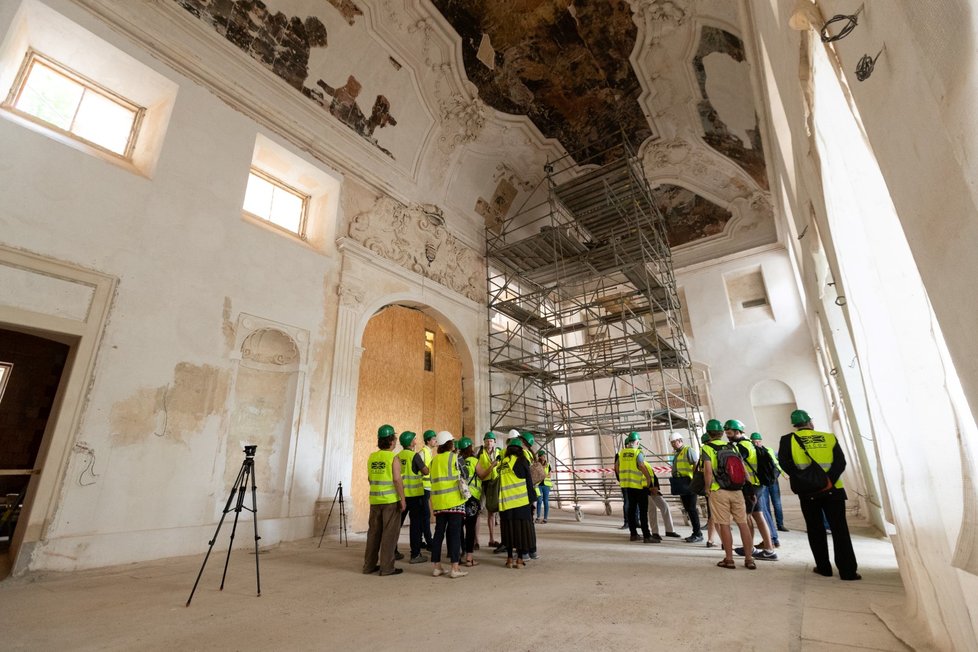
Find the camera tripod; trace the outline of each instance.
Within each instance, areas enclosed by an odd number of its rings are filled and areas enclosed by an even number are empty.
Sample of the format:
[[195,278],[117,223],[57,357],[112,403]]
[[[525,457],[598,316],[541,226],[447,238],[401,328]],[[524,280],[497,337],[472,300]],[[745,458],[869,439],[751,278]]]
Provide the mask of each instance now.
[[346,546],[349,545],[347,529],[347,520],[345,512],[342,483],[339,483],[324,525],[320,538],[318,547],[321,547],[324,535],[325,535],[333,509],[338,501],[340,508],[339,512],[340,524],[340,541],[342,542],[345,535],[346,539]]
[[[193,597],[224,521],[228,513],[233,510],[235,514],[220,589],[223,590],[236,529],[241,510],[249,511],[253,514],[255,549],[257,595],[261,596],[258,545],[259,537],[257,527],[256,484],[254,474],[254,457],[257,445],[244,446],[245,458],[232,487],[227,501],[213,538],[209,542],[209,546],[203,562],[186,605],[188,608]],[[245,495],[250,481],[252,504],[251,508],[244,506]]]

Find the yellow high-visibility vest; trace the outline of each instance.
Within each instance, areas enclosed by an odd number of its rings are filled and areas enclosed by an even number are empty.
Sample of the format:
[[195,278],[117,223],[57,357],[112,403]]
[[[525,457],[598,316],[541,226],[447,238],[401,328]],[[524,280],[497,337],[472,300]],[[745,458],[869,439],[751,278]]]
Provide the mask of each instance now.
[[[792,436],[791,445],[792,459],[799,470],[806,468],[814,461],[827,473],[833,461],[833,450],[837,442],[835,435],[831,433],[808,430],[799,430],[795,434],[804,443],[805,449],[798,445],[797,441]],[[837,488],[842,488],[843,484],[841,476],[834,485]]]
[[544,465],[546,475],[542,483],[545,486],[552,488],[553,486],[553,482],[550,476],[551,471],[551,467],[549,463]]
[[[745,461],[744,465],[748,480],[752,486],[760,486],[760,482],[756,472],[757,466],[757,451],[753,443],[745,439],[735,441],[739,453]],[[748,453],[747,457],[743,456],[744,451]]]
[[389,450],[379,450],[369,454],[367,462],[367,470],[369,486],[369,505],[381,505],[395,503],[399,501],[393,480],[393,472],[394,454]]
[[475,456],[469,456],[465,461],[468,471],[468,485],[470,490],[471,496],[477,500],[481,499],[482,493],[482,481],[478,476],[476,472],[476,467],[478,463],[478,458]]
[[431,478],[430,474],[432,461],[432,454],[430,448],[425,444],[421,451],[422,457],[424,464],[429,470],[429,474],[423,475],[422,478],[424,491],[431,491],[432,486],[431,483]]
[[[492,464],[492,462],[499,458],[499,449],[494,449],[491,456],[484,446],[478,455],[478,461],[484,469],[488,470]],[[498,468],[493,468],[486,480],[496,480],[499,476],[499,469]]]
[[500,511],[505,511],[529,504],[529,497],[525,479],[519,477],[515,474],[514,467],[517,460],[514,456],[505,457],[500,469],[500,488],[499,503]]
[[689,445],[684,445],[675,455],[673,459],[672,472],[673,477],[682,477],[693,478],[694,467],[689,460]]
[[399,452],[397,456],[401,465],[401,475],[403,483],[405,497],[415,497],[422,496],[424,492],[421,473],[416,473],[412,470],[413,464],[413,460],[416,454],[413,450],[406,449]]
[[457,507],[464,504],[465,500],[458,488],[458,481],[460,477],[457,467],[457,454],[453,451],[436,454],[430,467],[432,488],[431,493],[431,506],[434,511],[439,511]]
[[622,489],[640,489],[646,486],[645,478],[638,467],[637,462],[637,458],[641,451],[637,448],[623,448],[618,455],[618,467],[619,483]]

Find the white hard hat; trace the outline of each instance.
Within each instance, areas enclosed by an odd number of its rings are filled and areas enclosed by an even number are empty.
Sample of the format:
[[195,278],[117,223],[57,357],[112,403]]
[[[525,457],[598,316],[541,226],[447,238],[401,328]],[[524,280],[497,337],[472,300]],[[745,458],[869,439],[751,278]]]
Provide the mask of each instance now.
[[519,438],[521,437],[521,433],[516,429],[512,429],[508,432],[507,439],[515,438]]
[[436,444],[440,446],[454,439],[452,433],[445,431],[440,431],[437,435]]
[[682,440],[683,438],[682,434],[678,433],[679,432],[675,432],[670,435],[669,440],[669,441]]

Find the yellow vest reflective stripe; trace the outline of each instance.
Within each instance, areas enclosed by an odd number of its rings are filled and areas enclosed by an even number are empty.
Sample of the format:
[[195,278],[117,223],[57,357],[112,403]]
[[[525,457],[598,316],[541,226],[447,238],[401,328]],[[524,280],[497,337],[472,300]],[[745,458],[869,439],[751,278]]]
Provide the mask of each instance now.
[[459,473],[456,466],[457,462],[457,456],[455,452],[451,451],[435,455],[430,468],[432,489],[431,494],[431,504],[433,510],[438,511],[449,509],[464,504],[465,500],[458,488]]
[[526,484],[526,480],[517,476],[513,469],[517,460],[511,456],[504,459],[500,469],[500,488],[499,503],[500,511],[505,511],[530,504]]
[[[745,439],[741,439],[736,442],[740,454],[745,461],[744,465],[748,480],[753,486],[759,486],[760,484],[756,471],[758,463],[757,460],[757,451],[755,446],[749,441]],[[743,454],[744,451],[748,452],[746,459]]]
[[482,482],[476,472],[476,467],[478,463],[478,459],[476,456],[472,456],[465,459],[468,471],[468,484],[472,497],[476,499],[481,499],[482,493]]
[[673,459],[672,472],[672,477],[681,477],[692,478],[694,469],[693,465],[689,461],[689,446],[683,446],[675,455]]
[[545,464],[544,466],[546,474],[545,478],[542,483],[545,486],[552,488],[553,484],[552,480],[550,476],[551,471],[551,467],[549,464]]
[[[833,461],[833,450],[837,442],[835,434],[810,430],[799,430],[794,434],[804,442],[805,449],[799,446],[794,436],[791,440],[792,459],[799,470],[806,468],[814,461],[820,465],[823,470],[828,471]],[[834,486],[841,489],[843,485],[841,476]]]
[[[488,470],[493,462],[499,457],[499,453],[498,449],[493,449],[491,457],[487,450],[483,447],[478,456],[478,461],[484,469]],[[492,470],[486,480],[496,480],[499,476],[499,467],[492,469]]]
[[641,451],[637,448],[625,448],[619,451],[618,460],[618,467],[619,483],[621,488],[628,489],[628,488],[639,489],[643,488],[646,484],[645,478],[637,466],[637,458]]
[[395,503],[399,501],[393,481],[393,473],[394,453],[388,450],[379,450],[370,454],[367,461],[367,468],[369,487],[369,505],[381,505]]
[[422,475],[423,487],[423,491],[430,491],[432,487],[430,474],[432,461],[432,457],[431,449],[426,444],[421,450],[422,458],[425,465],[429,470],[429,475]]
[[413,450],[402,450],[397,456],[401,464],[401,474],[404,490],[405,497],[415,497],[422,496],[424,492],[422,480],[422,476],[412,470],[413,460],[416,454]]

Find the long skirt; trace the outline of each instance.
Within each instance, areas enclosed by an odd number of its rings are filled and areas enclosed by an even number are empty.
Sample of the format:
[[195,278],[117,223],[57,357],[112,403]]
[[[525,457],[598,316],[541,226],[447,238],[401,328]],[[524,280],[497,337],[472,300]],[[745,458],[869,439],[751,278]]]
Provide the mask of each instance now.
[[536,549],[536,543],[535,530],[532,523],[532,511],[529,505],[500,512],[501,542],[507,549],[507,554],[511,557],[514,550],[520,555],[526,554]]

